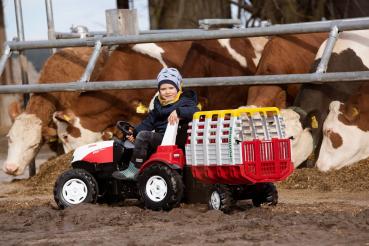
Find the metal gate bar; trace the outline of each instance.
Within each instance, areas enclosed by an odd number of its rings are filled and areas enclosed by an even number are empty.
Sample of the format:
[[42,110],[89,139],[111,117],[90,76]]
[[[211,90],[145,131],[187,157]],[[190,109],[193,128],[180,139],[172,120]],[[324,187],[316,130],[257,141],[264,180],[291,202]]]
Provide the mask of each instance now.
[[337,20],[318,22],[313,22],[277,25],[265,27],[231,30],[200,31],[177,33],[170,33],[154,34],[132,35],[108,37],[85,39],[77,39],[34,41],[10,41],[5,43],[13,50],[48,48],[78,47],[89,46],[94,46],[97,40],[101,41],[102,45],[109,45],[139,43],[143,43],[171,41],[199,40],[225,38],[248,37],[271,35],[292,34],[300,33],[323,32],[329,32],[335,25],[340,31],[366,29],[369,29],[369,18],[353,18],[355,19]]
[[[236,85],[278,84],[304,83],[321,82],[331,82],[354,81],[358,81],[369,80],[369,71],[362,71],[360,72],[346,72],[324,73],[301,74],[281,75],[244,76],[232,77],[191,78],[183,78],[186,82],[185,87],[215,86]],[[41,84],[19,85],[4,85],[0,86],[0,93],[19,93],[65,91],[81,91],[129,89],[148,88],[157,88],[157,80],[126,80],[124,81],[113,81],[81,83],[69,82],[71,83],[57,83]]]

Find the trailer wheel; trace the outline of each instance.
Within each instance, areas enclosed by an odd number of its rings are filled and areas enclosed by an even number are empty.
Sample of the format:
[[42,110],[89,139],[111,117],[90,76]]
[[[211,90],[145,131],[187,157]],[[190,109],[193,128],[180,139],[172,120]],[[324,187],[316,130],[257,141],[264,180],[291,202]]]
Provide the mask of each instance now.
[[262,203],[266,203],[269,205],[275,206],[278,202],[278,192],[275,185],[272,183],[259,183],[261,184],[256,184],[256,188],[255,193],[252,199],[252,202],[255,207],[260,207]]
[[232,193],[229,187],[225,185],[214,185],[212,189],[210,194],[209,205],[209,209],[217,210],[221,210],[225,213],[229,213],[231,211],[231,207],[234,205],[235,201],[234,201]]
[[183,195],[184,187],[182,178],[180,174],[176,171],[164,164],[154,164],[143,171],[143,172],[138,178],[138,186],[140,197],[143,202],[145,207],[149,209],[156,210],[170,210],[178,205],[182,199]]
[[88,172],[82,169],[70,169],[61,174],[58,178],[55,183],[53,192],[54,194],[54,199],[59,208],[64,208],[76,205],[83,203],[96,203],[97,199],[98,191],[98,185],[94,177]]

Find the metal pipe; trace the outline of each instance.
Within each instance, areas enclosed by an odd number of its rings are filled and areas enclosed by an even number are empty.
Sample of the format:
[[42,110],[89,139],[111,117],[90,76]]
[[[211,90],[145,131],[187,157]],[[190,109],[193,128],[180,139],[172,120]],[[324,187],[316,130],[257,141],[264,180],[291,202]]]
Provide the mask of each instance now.
[[230,25],[239,25],[241,24],[241,20],[237,19],[202,19],[200,20],[199,21],[199,25],[209,25],[207,26],[216,25],[225,25],[223,24]]
[[[20,41],[18,42],[24,42],[25,38],[23,24],[22,8],[21,4],[21,0],[14,0],[16,14],[17,32],[18,38]],[[21,70],[22,84],[22,86],[28,86],[28,82],[27,65],[27,60],[25,56],[23,51],[19,51],[19,58]],[[35,175],[36,173],[36,169],[35,162],[34,160],[30,163],[29,168],[29,176],[31,177]],[[23,97],[23,105],[25,108],[29,100],[30,96],[29,94],[24,94]]]
[[[67,39],[80,38],[80,34],[76,33],[57,32],[56,32],[55,35],[56,39]],[[107,35],[106,32],[90,32],[85,36],[88,38],[98,36],[105,36]]]
[[[228,77],[196,78],[185,78],[186,82],[186,87],[211,86],[220,86],[237,85],[280,84],[303,83],[326,82],[364,81],[365,80],[369,80],[369,71],[363,71],[359,72],[346,72],[324,73],[299,74],[281,75],[266,75],[250,76]],[[23,93],[38,92],[73,91],[115,90],[124,89],[157,88],[157,80],[128,80],[126,81],[112,81],[81,83],[69,82],[71,83],[57,83],[41,84],[19,85],[6,85],[0,86],[0,93]]]
[[317,68],[316,73],[325,73],[327,69],[328,63],[332,53],[334,47],[337,40],[338,34],[338,30],[337,26],[334,26],[331,31],[322,56],[321,59],[321,60]]
[[[48,39],[50,40],[54,40],[56,39],[55,32],[54,24],[53,13],[52,4],[52,0],[45,0],[46,11],[47,13],[47,17],[48,35]],[[57,52],[56,51],[56,49],[52,49],[53,53]]]
[[[14,0],[16,16],[17,29],[17,33],[19,41],[16,42],[24,42],[25,38],[23,24],[22,8],[21,4],[21,0]],[[28,82],[27,65],[27,60],[25,56],[23,51],[21,50],[19,53],[19,59],[20,63],[21,71],[22,84],[27,85],[29,81]],[[22,106],[26,107],[27,104],[29,99],[29,95],[25,94],[24,96],[23,94],[24,100],[24,105]]]
[[18,38],[20,41],[24,41],[25,40],[24,36],[23,21],[22,11],[21,0],[14,0],[15,10],[16,14],[16,18],[17,32]]
[[12,53],[9,46],[5,46],[3,54],[1,57],[0,62],[0,76],[1,76],[3,72],[6,65],[6,63],[8,59],[11,55]]
[[[25,42],[24,28],[23,22],[22,9],[21,0],[14,0],[16,16],[17,29],[17,33],[19,41],[16,42]],[[22,85],[26,85],[30,82],[28,81],[27,66],[27,60],[22,50],[20,50],[19,55],[19,59],[21,71]],[[28,94],[24,94],[23,97],[23,105],[25,108],[27,104],[30,96]]]
[[209,39],[243,37],[263,36],[268,35],[299,33],[322,32],[327,32],[331,30],[332,26],[336,26],[341,31],[349,30],[368,29],[369,27],[369,18],[357,18],[355,19],[337,20],[331,21],[304,23],[277,25],[260,28],[254,28],[231,30],[221,30],[207,31],[189,32],[177,33],[174,35],[171,33],[157,34],[135,35],[118,36],[98,38],[71,40],[36,41],[20,42],[15,42],[11,41],[7,43],[12,50],[44,48],[52,48],[93,46],[98,39],[104,45],[126,44],[133,43],[144,43],[168,41],[200,40]]
[[198,29],[159,29],[156,29],[152,30],[147,30],[139,31],[139,34],[149,34],[166,33],[171,33],[188,32],[205,32],[208,30]]
[[100,41],[97,41],[93,52],[90,58],[87,66],[84,72],[79,81],[80,82],[88,82],[95,66],[98,58],[101,52],[102,45]]
[[199,27],[204,29],[207,30],[213,26],[222,26],[227,25],[240,26],[241,24],[241,20],[237,19],[203,19],[199,20]]
[[[150,34],[165,33],[169,33],[188,32],[204,32],[207,30],[197,29],[163,29],[161,30],[149,30],[139,31],[139,34]],[[56,39],[63,39],[80,38],[80,35],[75,33],[61,32],[56,32],[55,35]],[[107,33],[102,31],[92,31],[87,33],[87,37],[103,36],[107,36]]]

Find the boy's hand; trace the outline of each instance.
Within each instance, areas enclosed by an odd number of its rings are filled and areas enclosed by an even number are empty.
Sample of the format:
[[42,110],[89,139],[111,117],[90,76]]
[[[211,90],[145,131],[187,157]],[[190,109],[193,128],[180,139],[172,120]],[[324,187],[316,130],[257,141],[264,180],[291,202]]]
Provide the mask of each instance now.
[[133,135],[129,135],[126,137],[127,139],[128,140],[133,143],[134,143],[135,139]]
[[133,143],[134,143],[135,139],[133,134],[133,130],[131,129],[129,129],[129,131],[131,134],[126,136],[126,139]]
[[169,116],[168,119],[168,121],[170,125],[174,125],[175,123],[179,121],[179,118],[175,109]]

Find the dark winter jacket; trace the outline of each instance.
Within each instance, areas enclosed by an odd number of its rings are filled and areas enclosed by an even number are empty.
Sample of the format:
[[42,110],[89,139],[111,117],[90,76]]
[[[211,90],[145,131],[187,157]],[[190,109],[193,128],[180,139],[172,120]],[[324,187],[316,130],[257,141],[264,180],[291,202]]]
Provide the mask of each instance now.
[[154,103],[154,108],[144,120],[136,127],[135,132],[135,136],[139,132],[144,130],[149,131],[155,130],[155,132],[162,133],[164,134],[168,123],[168,118],[171,113],[176,110],[179,118],[181,118],[181,121],[186,121],[188,122],[192,120],[193,114],[199,110],[197,107],[197,97],[195,92],[191,90],[185,90],[181,95],[178,101],[172,104],[164,106],[161,105],[158,97],[155,98]]

